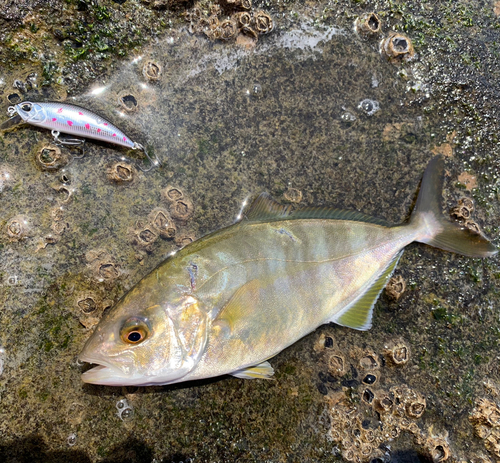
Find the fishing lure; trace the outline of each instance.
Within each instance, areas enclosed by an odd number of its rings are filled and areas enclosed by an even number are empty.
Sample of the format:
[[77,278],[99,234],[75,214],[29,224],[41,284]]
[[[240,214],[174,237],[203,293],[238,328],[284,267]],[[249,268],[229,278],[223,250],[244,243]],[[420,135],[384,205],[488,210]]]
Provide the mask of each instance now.
[[[114,125],[105,119],[90,111],[75,105],[56,102],[33,102],[25,101],[8,108],[7,112],[12,117],[19,116],[24,122],[51,130],[53,136],[56,142],[65,145],[79,145],[84,143],[86,138],[94,139],[126,147],[130,149],[142,151],[151,163],[151,168],[159,164],[158,159],[152,160],[143,145],[133,141]],[[60,138],[61,133],[83,137],[81,138]]]

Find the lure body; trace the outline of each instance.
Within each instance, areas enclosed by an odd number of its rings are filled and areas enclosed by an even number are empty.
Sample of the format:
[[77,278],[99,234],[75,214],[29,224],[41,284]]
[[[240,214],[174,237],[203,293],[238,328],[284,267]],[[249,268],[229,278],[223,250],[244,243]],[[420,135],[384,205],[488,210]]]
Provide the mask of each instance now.
[[119,129],[110,122],[94,113],[78,106],[64,103],[54,102],[39,102],[35,103],[27,101],[14,105],[9,108],[9,114],[13,115],[16,113],[27,123],[49,129],[57,140],[59,133],[63,133],[81,137],[94,139],[123,146],[132,149],[139,149],[144,150],[141,144],[134,142]]

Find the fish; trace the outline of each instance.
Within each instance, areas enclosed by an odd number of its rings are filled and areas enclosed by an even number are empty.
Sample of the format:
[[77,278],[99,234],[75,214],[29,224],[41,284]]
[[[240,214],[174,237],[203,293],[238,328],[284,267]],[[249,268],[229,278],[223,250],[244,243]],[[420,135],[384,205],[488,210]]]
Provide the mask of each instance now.
[[439,155],[430,161],[424,173],[414,210],[408,223],[392,226],[383,221],[356,211],[345,211],[321,207],[307,207],[293,211],[289,206],[278,204],[266,193],[257,197],[242,220],[191,243],[163,262],[134,286],[100,321],[79,355],[80,361],[96,365],[82,374],[82,382],[112,386],[139,386],[162,385],[227,375],[248,379],[272,377],[274,371],[268,360],[323,324],[332,323],[364,331],[371,327],[375,303],[392,274],[405,247],[415,241],[471,257],[492,257],[499,251],[486,237],[444,217],[441,207],[445,160]]
[[[85,138],[93,139],[122,146],[134,150],[139,150],[143,152],[151,163],[151,167],[159,164],[158,159],[152,160],[143,145],[132,140],[112,123],[89,110],[75,105],[58,102],[35,102],[25,101],[9,107],[7,111],[11,118],[2,125],[3,129],[9,128],[13,125],[13,121],[21,120],[29,124],[42,127],[50,130],[56,142],[61,144],[74,145],[83,144]],[[61,133],[82,137],[68,140],[58,138]]]

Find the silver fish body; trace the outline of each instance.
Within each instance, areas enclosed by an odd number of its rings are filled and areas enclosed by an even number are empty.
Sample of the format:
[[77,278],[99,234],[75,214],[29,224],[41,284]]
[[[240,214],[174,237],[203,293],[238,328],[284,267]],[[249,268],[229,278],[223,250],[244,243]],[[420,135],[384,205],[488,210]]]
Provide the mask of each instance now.
[[58,132],[80,137],[93,139],[126,147],[132,149],[143,149],[141,145],[133,141],[119,129],[110,122],[96,114],[84,108],[78,106],[65,103],[53,102],[33,102],[25,101],[9,108],[9,114],[17,113],[22,118],[24,122],[48,129],[54,132]]
[[304,208],[293,212],[262,194],[254,203],[242,221],[205,237],[187,246],[161,264],[127,293],[111,311],[104,316],[81,352],[80,360],[100,365],[84,373],[82,378],[85,382],[108,385],[142,385],[167,384],[228,374],[243,378],[266,378],[274,374],[269,359],[322,324],[332,322],[364,331],[371,326],[373,307],[407,244],[417,241],[469,256],[486,257],[494,255],[498,250],[483,236],[442,218],[440,200],[444,163],[438,156],[430,162],[426,170],[415,209],[408,224],[389,226],[382,221],[358,213],[319,208]]

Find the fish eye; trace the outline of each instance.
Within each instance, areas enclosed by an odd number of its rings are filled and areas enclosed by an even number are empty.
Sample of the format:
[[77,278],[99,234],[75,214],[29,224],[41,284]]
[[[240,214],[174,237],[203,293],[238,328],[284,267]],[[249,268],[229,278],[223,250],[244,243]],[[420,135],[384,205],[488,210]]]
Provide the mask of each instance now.
[[133,331],[127,334],[127,341],[129,341],[131,343],[137,343],[141,341],[144,337],[144,336],[143,332],[139,331]]
[[149,333],[149,328],[145,320],[137,317],[132,317],[125,322],[121,329],[120,334],[121,338],[125,343],[130,344],[137,344],[143,341],[148,337]]

